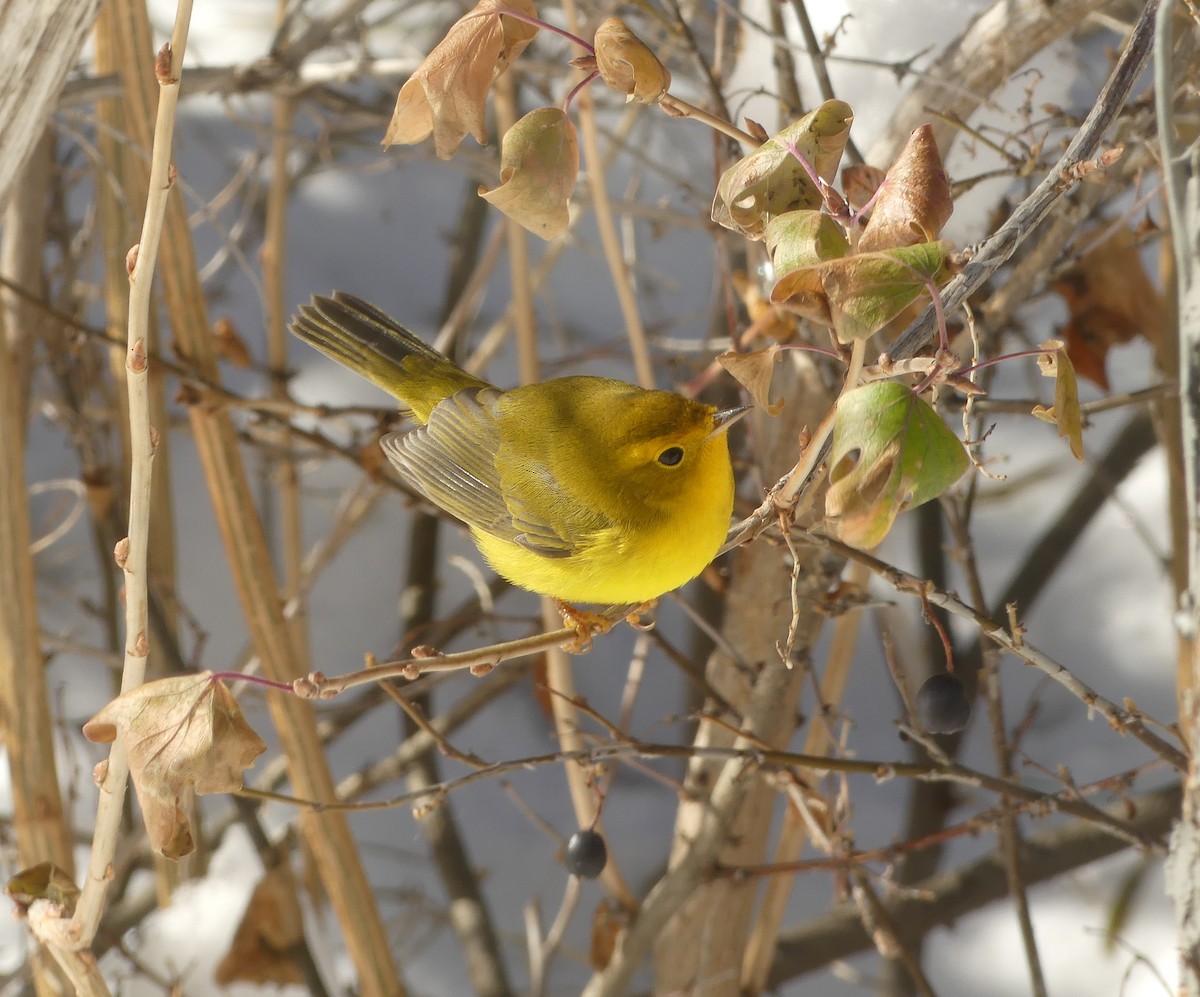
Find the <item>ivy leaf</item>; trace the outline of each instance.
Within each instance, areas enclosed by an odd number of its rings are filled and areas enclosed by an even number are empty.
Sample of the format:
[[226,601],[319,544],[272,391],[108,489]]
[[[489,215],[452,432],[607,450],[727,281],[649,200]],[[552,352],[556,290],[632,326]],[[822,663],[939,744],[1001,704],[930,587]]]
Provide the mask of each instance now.
[[558,108],[550,107],[531,111],[514,124],[502,139],[500,185],[490,190],[480,185],[478,194],[530,232],[548,241],[563,233],[569,222],[568,202],[575,185],[579,168],[578,144],[575,128],[564,111]]
[[838,401],[830,459],[830,487],[826,496],[826,511],[833,532],[848,544],[868,550],[881,542],[900,513],[939,496],[963,474],[971,462],[963,445],[931,406],[897,382],[881,382],[860,387],[843,395]]
[[225,685],[206,671],[192,675],[174,676],[146,683],[112,700],[82,727],[85,738],[96,743],[109,743],[120,737],[128,755],[131,774],[153,849],[174,860],[192,852],[194,845],[183,803],[189,793],[209,794],[231,792],[242,789],[242,773],[267,746],[247,724],[236,701]]
[[834,177],[848,138],[853,112],[849,105],[840,100],[829,100],[782,131],[725,171],[719,182],[711,216],[719,224],[753,239],[761,238],[767,222],[774,217],[794,210],[820,208],[822,195],[801,164],[788,149],[790,144],[806,157],[819,177],[830,183]]
[[490,84],[507,69],[538,32],[538,27],[501,14],[507,7],[529,16],[537,16],[531,0],[481,0],[451,27],[441,42],[434,48],[401,89],[382,145],[417,144],[433,133],[438,157],[449,160],[468,131],[481,144],[486,144],[485,103]]
[[1084,458],[1082,431],[1082,415],[1078,393],[1078,385],[1073,365],[1061,340],[1051,339],[1040,345],[1042,349],[1055,351],[1051,354],[1039,354],[1037,362],[1043,376],[1055,378],[1055,402],[1049,409],[1039,404],[1032,409],[1033,416],[1057,426],[1060,437],[1066,437],[1073,455],[1081,463]]

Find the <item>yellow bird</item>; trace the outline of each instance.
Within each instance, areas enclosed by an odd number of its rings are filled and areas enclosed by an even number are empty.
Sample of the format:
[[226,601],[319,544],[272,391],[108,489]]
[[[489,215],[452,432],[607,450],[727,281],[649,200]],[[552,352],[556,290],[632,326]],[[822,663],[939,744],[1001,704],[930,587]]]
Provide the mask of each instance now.
[[466,524],[481,552],[497,573],[519,587],[569,603],[630,604],[647,602],[695,578],[717,554],[729,527],[734,490],[726,431],[748,408],[718,409],[667,391],[644,389],[618,380],[589,376],[564,377],[503,391],[466,372],[375,307],[351,295],[336,291],[301,307],[289,326],[296,336],[395,396],[422,425],[409,432],[386,435],[381,446],[403,479],[419,493]]

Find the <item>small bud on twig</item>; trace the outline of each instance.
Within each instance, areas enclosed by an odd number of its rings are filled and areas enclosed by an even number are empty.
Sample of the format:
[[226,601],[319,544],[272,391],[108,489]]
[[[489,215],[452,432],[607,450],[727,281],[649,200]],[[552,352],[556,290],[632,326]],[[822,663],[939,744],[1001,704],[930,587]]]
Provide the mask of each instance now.
[[173,52],[169,41],[161,47],[156,56],[155,63],[155,75],[159,85],[170,85],[178,82],[177,78],[172,75]]
[[124,569],[126,564],[130,549],[130,542],[128,536],[119,540],[114,547],[114,558],[118,567]]
[[146,372],[148,366],[144,339],[138,337],[129,352],[127,360],[127,369],[136,374],[142,374]]
[[127,275],[132,277],[137,263],[140,244],[134,244],[128,251],[126,255],[126,265]]

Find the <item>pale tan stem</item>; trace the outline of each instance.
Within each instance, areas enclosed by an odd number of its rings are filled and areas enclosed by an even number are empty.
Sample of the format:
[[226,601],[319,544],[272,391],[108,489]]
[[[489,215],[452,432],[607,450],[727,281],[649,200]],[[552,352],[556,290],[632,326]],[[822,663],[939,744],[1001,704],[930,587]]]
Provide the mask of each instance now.
[[[742,986],[746,993],[763,993],[774,957],[794,877],[776,876],[769,879],[754,931],[750,938],[743,963]],[[824,718],[841,705],[861,627],[862,613],[853,609],[839,617],[834,625],[820,686],[820,702],[811,712],[814,718]],[[784,814],[784,821],[775,850],[774,863],[787,863],[798,859],[808,838],[808,825],[794,807],[787,807]],[[814,722],[810,724],[803,749],[805,754],[820,755],[830,750],[832,739],[829,723]],[[848,584],[865,590],[870,572],[861,565],[851,564],[844,576]]]
[[762,143],[753,136],[732,124],[672,94],[668,94],[659,102],[672,116],[690,118],[705,124],[751,149],[759,147]]
[[[123,693],[143,683],[149,650],[148,621],[148,557],[154,429],[151,425],[146,348],[149,334],[151,288],[169,195],[173,183],[171,153],[182,66],[191,12],[191,0],[179,0],[171,42],[159,52],[155,68],[160,88],[145,212],[140,238],[129,259],[128,349],[126,367],[131,462],[128,535],[118,558],[125,576],[126,632],[121,688]],[[100,792],[89,869],[69,932],[82,947],[89,946],[96,933],[104,906],[122,813],[129,767],[123,742],[118,739],[111,750]]]

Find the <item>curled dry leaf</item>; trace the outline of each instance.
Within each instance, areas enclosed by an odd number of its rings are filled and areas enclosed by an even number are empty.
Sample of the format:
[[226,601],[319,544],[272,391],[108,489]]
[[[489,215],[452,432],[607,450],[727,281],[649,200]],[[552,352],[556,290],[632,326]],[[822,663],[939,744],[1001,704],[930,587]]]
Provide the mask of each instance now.
[[750,353],[727,352],[717,357],[718,363],[732,376],[748,390],[758,407],[765,409],[770,415],[778,415],[786,404],[783,398],[771,404],[769,397],[773,368],[781,357],[782,349],[778,344],[772,344],[763,350]]
[[1038,356],[1037,362],[1042,375],[1055,378],[1055,402],[1050,408],[1040,405],[1033,407],[1032,414],[1036,417],[1057,426],[1060,437],[1066,437],[1073,455],[1081,463],[1084,458],[1082,435],[1082,417],[1074,368],[1062,340],[1052,339],[1041,344],[1041,349],[1055,351],[1051,353],[1044,353]]
[[505,135],[502,141],[500,185],[490,190],[481,186],[478,191],[479,195],[529,231],[548,241],[562,234],[569,222],[568,202],[577,178],[579,166],[578,144],[574,126],[563,110],[556,108],[541,108],[526,114]]
[[819,208],[823,202],[822,195],[803,166],[789,150],[793,145],[821,179],[830,183],[836,174],[853,119],[853,110],[843,101],[829,100],[785,129],[725,171],[719,182],[711,213],[717,223],[753,239],[761,238],[768,222],[774,217],[794,210]]
[[625,94],[628,101],[636,101],[644,104],[657,103],[665,96],[671,86],[671,75],[648,46],[638,38],[619,17],[608,17],[597,29],[594,40],[596,68],[604,82],[615,91]]
[[192,852],[194,845],[182,803],[190,793],[209,794],[230,792],[242,789],[242,773],[267,746],[247,724],[236,701],[225,685],[205,671],[194,675],[174,676],[143,684],[111,701],[82,727],[84,736],[96,743],[109,743],[120,737],[127,753],[132,777],[153,849],[174,860]]
[[899,513],[935,498],[957,481],[970,464],[965,448],[933,408],[900,383],[886,382],[867,385],[844,394],[838,401],[830,457],[830,487],[826,495],[826,511],[833,533],[850,545],[870,550],[884,539]]
[[485,100],[491,84],[527,46],[539,30],[536,26],[501,14],[506,7],[532,17],[537,16],[531,0],[482,0],[452,26],[444,37],[402,87],[382,145],[417,144],[433,133],[437,156],[448,160],[468,132],[481,144],[486,143]]
[[1162,297],[1143,268],[1135,231],[1123,226],[1110,237],[1088,252],[1054,283],[1055,290],[1066,300],[1070,317],[1063,331],[1066,351],[1077,373],[1108,391],[1109,385],[1106,366],[1108,352],[1113,346],[1129,342],[1141,334],[1158,350],[1161,342],[1164,315]]
[[23,916],[34,900],[46,900],[57,906],[65,917],[73,915],[80,891],[71,875],[53,863],[47,861],[20,871],[9,879],[5,887],[5,893],[13,901],[18,916]]
[[286,861],[265,874],[256,886],[232,940],[228,951],[217,966],[214,980],[223,987],[238,982],[272,986],[300,985],[306,982],[293,954],[303,938],[303,920],[291,870]]
[[950,188],[930,125],[923,125],[912,133],[903,151],[886,173],[867,225],[859,241],[859,249],[864,252],[912,245],[935,241],[953,210]]

